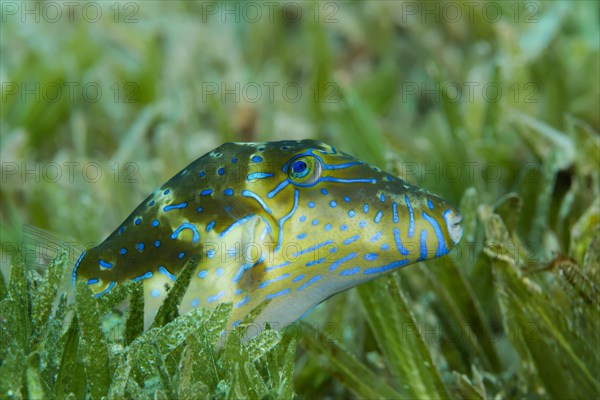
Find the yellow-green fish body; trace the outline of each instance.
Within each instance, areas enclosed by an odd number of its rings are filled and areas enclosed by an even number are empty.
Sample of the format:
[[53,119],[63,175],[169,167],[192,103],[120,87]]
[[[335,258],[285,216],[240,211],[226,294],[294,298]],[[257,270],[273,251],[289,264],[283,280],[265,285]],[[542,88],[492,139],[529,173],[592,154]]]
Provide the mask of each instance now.
[[148,312],[151,317],[166,295],[164,283],[171,283],[191,256],[201,259],[180,308],[181,313],[196,307],[212,307],[221,302],[233,302],[234,310],[230,322],[234,325],[264,300],[271,300],[258,319],[258,323],[269,322],[281,328],[296,320],[308,310],[334,294],[414,262],[444,255],[459,241],[462,232],[460,212],[438,197],[318,141],[306,140],[258,143],[227,143],[196,160],[155,191],[135,209],[119,228],[98,246],[84,251],[73,269],[73,279],[86,279],[97,296],[107,292],[117,284],[130,280],[144,280]]

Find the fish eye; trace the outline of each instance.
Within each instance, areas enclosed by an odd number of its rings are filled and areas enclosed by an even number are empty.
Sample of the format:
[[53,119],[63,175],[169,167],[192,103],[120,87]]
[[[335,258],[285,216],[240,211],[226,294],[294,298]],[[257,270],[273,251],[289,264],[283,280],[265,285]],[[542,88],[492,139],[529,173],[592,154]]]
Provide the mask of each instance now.
[[301,186],[310,186],[318,181],[321,174],[322,168],[321,162],[316,157],[310,156],[300,156],[290,160],[288,164],[288,175],[293,184]]
[[296,160],[292,165],[291,169],[291,173],[294,177],[298,178],[302,178],[308,174],[309,170],[308,166],[305,161],[301,160]]

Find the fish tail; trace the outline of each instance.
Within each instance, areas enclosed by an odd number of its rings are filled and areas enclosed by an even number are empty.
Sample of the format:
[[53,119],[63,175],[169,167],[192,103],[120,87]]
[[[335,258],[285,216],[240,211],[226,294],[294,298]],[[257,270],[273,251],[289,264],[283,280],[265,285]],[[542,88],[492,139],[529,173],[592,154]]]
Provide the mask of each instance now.
[[24,225],[22,239],[22,252],[23,262],[27,270],[33,270],[42,275],[46,274],[49,266],[58,257],[64,257],[65,263],[63,269],[63,273],[59,289],[61,293],[66,293],[70,303],[74,298],[74,290],[72,280],[72,270],[78,258],[84,251],[85,247],[74,239],[68,236],[50,231],[30,225]]

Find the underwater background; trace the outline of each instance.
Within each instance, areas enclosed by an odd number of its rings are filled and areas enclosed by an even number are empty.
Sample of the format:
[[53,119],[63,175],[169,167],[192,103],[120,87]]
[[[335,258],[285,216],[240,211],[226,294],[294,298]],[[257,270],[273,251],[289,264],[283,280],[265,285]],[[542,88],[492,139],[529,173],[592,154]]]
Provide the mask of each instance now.
[[[600,37],[598,1],[528,1],[208,2],[3,2],[0,9],[1,151],[0,398],[128,397],[187,398],[597,398],[600,394],[600,135]],[[132,284],[100,301],[92,300],[84,287],[78,287],[74,318],[67,317],[71,306],[59,301],[61,273],[72,255],[60,255],[44,274],[26,269],[21,238],[23,225],[34,225],[93,246],[106,238],[149,193],[195,159],[226,141],[268,141],[309,138],[323,141],[445,198],[462,210],[464,235],[458,247],[446,257],[413,265],[329,299],[301,321],[282,331],[267,331],[247,343],[232,335],[214,352],[230,309],[202,310],[176,318],[176,294],[185,288],[180,280],[151,330],[141,331],[140,287]],[[128,297],[130,308],[113,308]]]

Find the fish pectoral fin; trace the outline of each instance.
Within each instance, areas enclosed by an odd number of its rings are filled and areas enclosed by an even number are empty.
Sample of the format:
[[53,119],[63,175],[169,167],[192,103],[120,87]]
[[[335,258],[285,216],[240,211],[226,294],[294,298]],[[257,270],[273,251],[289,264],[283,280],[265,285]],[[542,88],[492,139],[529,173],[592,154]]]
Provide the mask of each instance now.
[[234,240],[239,252],[232,261],[227,269],[230,273],[231,281],[238,286],[238,288],[244,292],[251,290],[256,284],[258,278],[264,272],[257,268],[273,251],[275,244],[273,237],[271,226],[267,220],[260,216],[254,215],[245,218],[245,222],[237,227],[237,234],[232,234],[228,241]]

